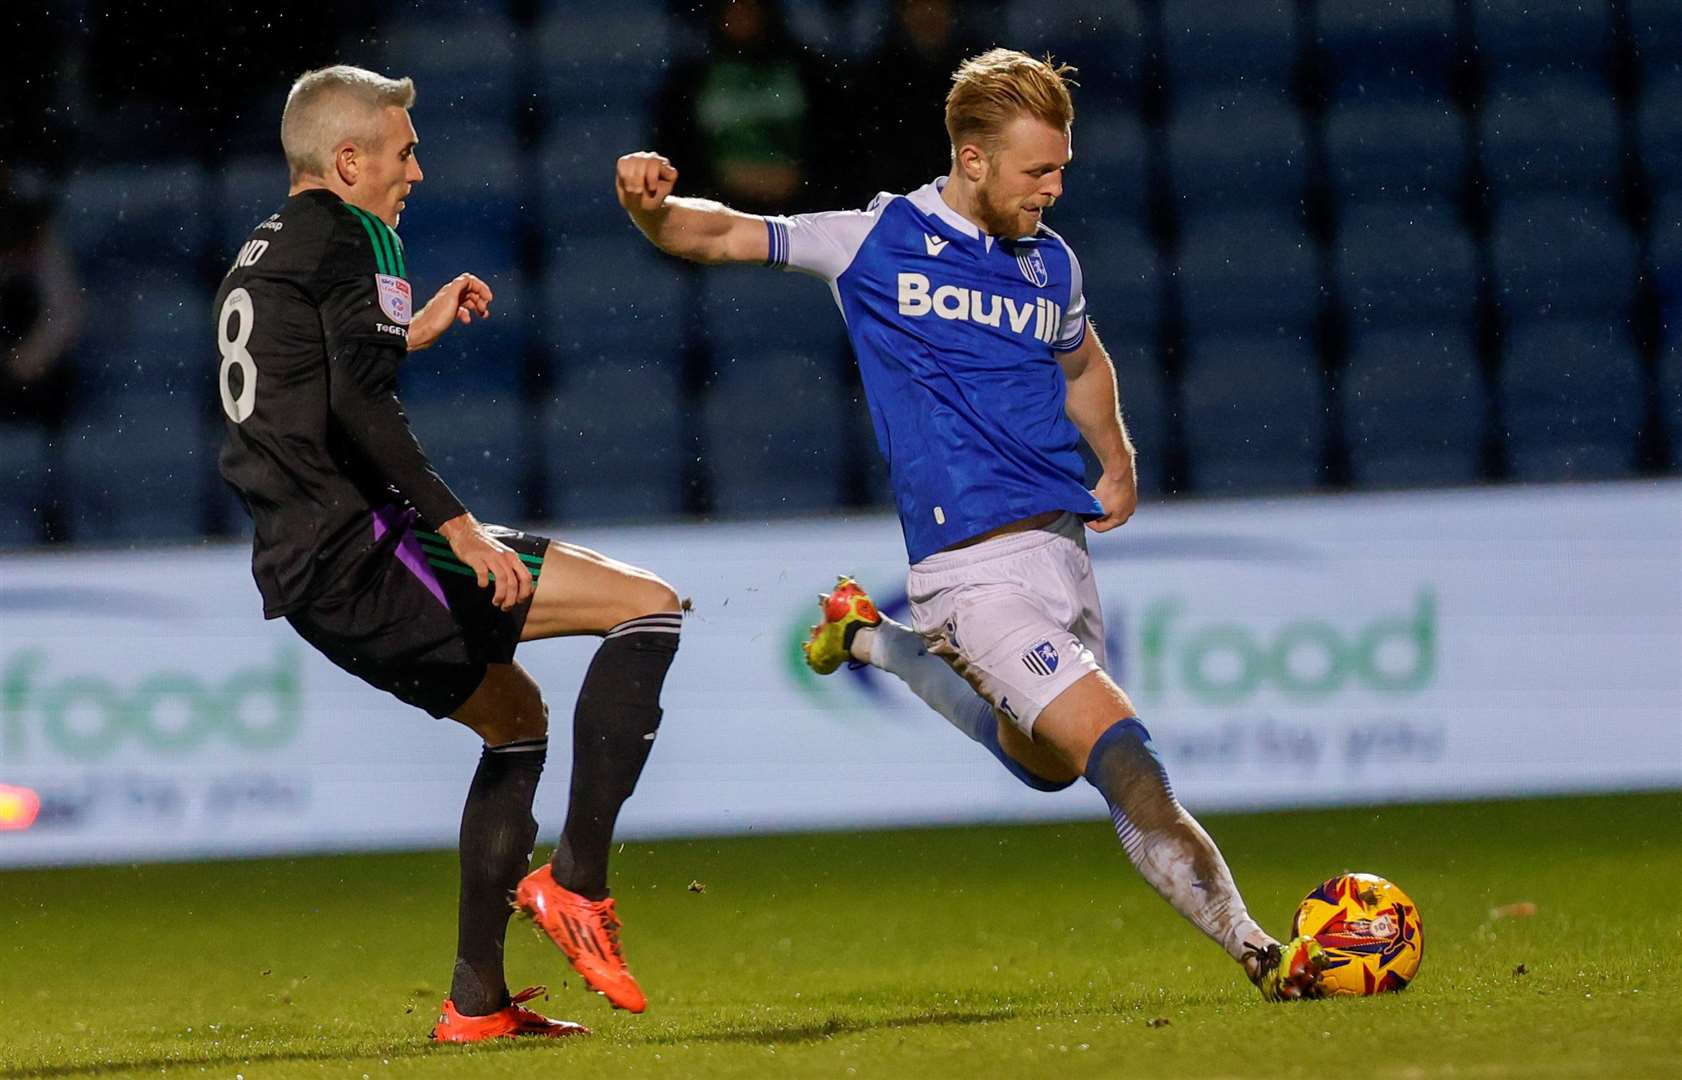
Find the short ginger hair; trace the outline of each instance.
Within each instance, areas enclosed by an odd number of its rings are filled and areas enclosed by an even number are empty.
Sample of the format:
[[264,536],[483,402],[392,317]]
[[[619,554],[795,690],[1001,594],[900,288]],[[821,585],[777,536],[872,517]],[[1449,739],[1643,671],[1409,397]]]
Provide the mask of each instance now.
[[967,143],[978,143],[989,155],[996,151],[1004,128],[1024,113],[1065,132],[1072,125],[1074,110],[1070,89],[1076,69],[1047,57],[1041,60],[1015,50],[996,48],[963,62],[953,76],[953,85],[946,98],[945,121],[954,152]]

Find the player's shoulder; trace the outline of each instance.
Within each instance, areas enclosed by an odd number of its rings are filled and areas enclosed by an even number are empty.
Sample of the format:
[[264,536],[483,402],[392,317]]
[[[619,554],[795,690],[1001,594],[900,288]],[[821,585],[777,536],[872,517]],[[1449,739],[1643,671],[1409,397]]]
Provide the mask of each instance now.
[[1042,222],[1036,230],[1035,236],[1048,246],[1059,249],[1072,260],[1074,259],[1074,249],[1063,236]]
[[1042,258],[1048,259],[1055,275],[1061,278],[1065,273],[1078,283],[1083,276],[1080,262],[1073,248],[1063,236],[1042,222],[1038,227],[1034,237],[1038,242],[1037,247],[1042,253]]
[[321,215],[327,242],[322,263],[322,273],[330,278],[372,274],[407,279],[405,249],[396,232],[375,214],[344,201],[331,193],[324,192],[325,198],[315,199],[312,213]]

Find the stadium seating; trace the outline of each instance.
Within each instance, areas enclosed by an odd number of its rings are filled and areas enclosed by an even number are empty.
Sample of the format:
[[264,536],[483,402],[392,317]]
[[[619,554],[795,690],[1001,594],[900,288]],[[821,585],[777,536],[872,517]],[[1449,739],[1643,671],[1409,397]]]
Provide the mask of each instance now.
[[184,162],[162,161],[147,165],[115,166],[84,169],[73,174],[66,183],[59,222],[81,262],[108,266],[155,265],[161,261],[190,262],[198,256],[206,239],[207,216],[200,211],[211,190],[198,168]]
[[733,356],[719,363],[717,378],[702,405],[705,453],[715,482],[715,511],[726,516],[763,515],[834,510],[839,504],[841,471],[836,449],[841,445],[842,401],[833,354],[812,355],[783,350],[751,356]]
[[186,540],[199,534],[205,498],[212,492],[215,446],[201,400],[188,394],[148,392],[112,398],[82,413],[66,431],[63,442],[71,534],[77,542],[126,543],[138,540]]
[[1185,438],[1189,450],[1193,490],[1204,494],[1245,495],[1313,488],[1319,475],[1323,401],[1322,380],[1311,344],[1298,335],[1207,337],[1192,343],[1183,385]]
[[38,542],[41,537],[43,507],[52,479],[49,472],[51,458],[48,437],[44,429],[35,425],[0,424],[0,546],[24,546]]
[[1196,334],[1234,329],[1255,333],[1278,329],[1296,331],[1305,328],[1314,318],[1319,292],[1315,254],[1306,236],[1292,218],[1260,213],[1227,213],[1194,220],[1186,227],[1178,268],[1186,317]]
[[610,238],[560,238],[547,281],[541,331],[557,352],[563,366],[579,355],[619,354],[673,360],[684,336],[696,286],[694,271],[681,262],[656,252],[624,221],[620,235]]
[[1473,244],[1449,207],[1439,204],[1382,203],[1351,207],[1344,216],[1339,233],[1339,262],[1344,297],[1359,325],[1436,327],[1445,324],[1464,325],[1469,321],[1476,294],[1477,276]]
[[1478,46],[1492,93],[1499,94],[1515,82],[1528,81],[1534,72],[1562,73],[1568,71],[1597,75],[1605,72],[1612,44],[1611,5],[1603,0],[1473,0],[1473,14]]
[[611,355],[578,357],[563,382],[563,391],[541,405],[542,448],[547,457],[547,508],[552,519],[571,522],[637,520],[676,513],[680,507],[684,463],[694,455],[684,440],[677,364],[667,356],[635,356],[628,352]]
[[1467,161],[1465,127],[1462,117],[1444,102],[1394,101],[1368,102],[1336,102],[1327,114],[1326,147],[1334,190],[1341,198],[1355,200],[1449,201],[1464,187]]
[[1410,329],[1361,333],[1349,357],[1341,385],[1354,483],[1367,488],[1471,483],[1479,479],[1479,459],[1486,404],[1484,388],[1469,334],[1464,328]]
[[1084,106],[1084,98],[1078,110],[1072,138],[1073,161],[1064,188],[1050,223],[1080,249],[1091,238],[1099,222],[1115,219],[1137,222],[1142,216],[1147,185],[1146,133],[1136,115],[1123,109]]
[[1519,322],[1544,317],[1623,319],[1627,316],[1635,278],[1635,241],[1623,223],[1599,199],[1571,197],[1537,197],[1503,203],[1497,217],[1493,250],[1497,276],[1509,315]]
[[[515,106],[516,80],[513,76],[522,59],[522,41],[505,12],[471,4],[471,14],[461,14],[469,5],[431,0],[419,11],[405,9],[405,18],[392,20],[385,34],[383,64],[386,71],[408,75],[417,83],[415,122],[424,145],[427,136],[422,123],[448,120],[459,126],[500,126],[509,123]],[[469,21],[473,32],[463,33],[463,18]]]
[[1239,90],[1195,96],[1177,106],[1167,134],[1176,203],[1183,214],[1276,205],[1282,212],[1298,206],[1307,177],[1307,144],[1302,119],[1281,93],[1262,93],[1248,87]]
[[1220,85],[1283,88],[1287,83],[1296,48],[1295,21],[1297,5],[1290,0],[1246,0],[1242,3],[1213,4],[1203,0],[1163,0],[1161,7],[1165,61],[1170,89],[1177,92]]
[[1148,340],[1157,328],[1162,282],[1156,251],[1136,223],[1117,221],[1073,228],[1066,234],[1082,266],[1084,294],[1088,313],[1106,338]]
[[1385,0],[1343,0],[1317,5],[1318,38],[1331,65],[1331,79],[1335,99],[1372,103],[1396,101],[1417,102],[1424,98],[1440,100],[1446,96],[1456,34],[1454,0],[1432,0],[1403,4]]
[[411,426],[437,472],[471,511],[482,521],[513,523],[525,518],[523,497],[529,460],[543,448],[531,438],[532,426],[528,418],[528,406],[517,397],[465,394],[449,399],[405,403]]
[[1656,189],[1666,194],[1682,194],[1682,67],[1674,67],[1650,77],[1643,95],[1638,120],[1641,145],[1645,165]]
[[1666,69],[1674,71],[1682,62],[1682,7],[1670,0],[1627,0],[1631,24],[1646,72],[1651,77]]
[[1618,118],[1609,92],[1594,79],[1568,77],[1532,80],[1492,98],[1486,107],[1481,131],[1486,164],[1496,191],[1504,197],[1546,192],[1567,192],[1598,197],[1610,205],[1616,192],[1620,151]]
[[1500,376],[1509,452],[1515,477],[1522,480],[1603,479],[1631,475],[1635,462],[1635,439],[1645,413],[1640,363],[1623,322],[1549,320],[1518,326],[1511,335]]
[[1672,469],[1682,469],[1682,334],[1672,330],[1672,336],[1662,349],[1659,360],[1658,392],[1660,397],[1660,413],[1666,428]]
[[1166,392],[1155,345],[1149,339],[1117,335],[1103,340],[1115,366],[1121,410],[1137,454],[1137,475],[1141,494],[1157,494],[1165,489],[1166,450],[1172,421],[1166,399]]

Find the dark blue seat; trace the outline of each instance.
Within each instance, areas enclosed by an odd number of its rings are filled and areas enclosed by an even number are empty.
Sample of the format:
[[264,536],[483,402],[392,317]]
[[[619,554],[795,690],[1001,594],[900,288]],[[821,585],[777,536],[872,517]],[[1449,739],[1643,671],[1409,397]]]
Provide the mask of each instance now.
[[842,392],[832,354],[813,355],[783,350],[724,361],[703,405],[704,451],[714,479],[715,511],[731,516],[830,511],[838,507],[843,466],[838,450],[842,444]]
[[1673,68],[1648,79],[1644,90],[1638,117],[1638,127],[1644,163],[1656,190],[1667,195],[1682,193],[1682,68]]
[[1106,338],[1144,340],[1152,336],[1158,324],[1162,283],[1156,250],[1138,225],[1121,220],[1082,229],[1084,239],[1069,238],[1081,264],[1087,309]]
[[1343,215],[1339,235],[1339,263],[1344,300],[1348,303],[1358,325],[1384,327],[1418,325],[1464,324],[1469,320],[1476,295],[1477,273],[1475,247],[1452,210],[1444,204],[1385,203],[1350,206]]
[[1301,336],[1203,336],[1191,342],[1183,384],[1184,425],[1194,491],[1204,494],[1240,495],[1309,489],[1318,482],[1323,408],[1322,381],[1312,344]]
[[1658,391],[1660,398],[1660,410],[1668,437],[1671,468],[1673,472],[1682,472],[1682,332],[1673,329],[1669,340],[1662,346],[1658,367]]
[[715,267],[702,273],[700,281],[705,331],[716,363],[722,364],[766,351],[791,351],[827,358],[834,355],[844,339],[844,322],[827,283],[801,273],[779,273],[763,267]]
[[1539,70],[1561,75],[1568,71],[1598,76],[1605,71],[1612,46],[1611,5],[1603,0],[1474,0],[1473,15],[1478,47],[1492,92],[1500,93],[1513,83],[1526,81]]
[[1597,195],[1610,205],[1617,190],[1620,155],[1619,126],[1615,106],[1605,86],[1591,79],[1566,77],[1530,80],[1490,99],[1483,114],[1482,137],[1486,165],[1498,197],[1509,197],[1548,192],[1566,192]]
[[641,108],[615,103],[610,109],[567,117],[555,125],[542,147],[540,165],[545,218],[551,236],[573,238],[609,236],[641,242],[614,194],[615,161],[624,153],[647,148],[648,125]]
[[1138,17],[1133,5],[1116,4],[1113,0],[1062,0],[1053,6],[1033,0],[1013,0],[1006,12],[1000,40],[1011,42],[1011,46],[1037,56],[1050,52],[1060,59],[1074,59],[1078,65],[1077,109],[1086,104],[1128,97],[1137,84],[1142,42]]
[[574,357],[606,355],[655,359],[675,366],[692,304],[699,303],[699,288],[692,288],[694,271],[679,261],[653,250],[626,222],[623,234],[613,238],[565,239],[554,251],[545,290],[543,332],[564,364]]
[[437,472],[476,517],[484,521],[508,523],[520,521],[528,456],[542,451],[528,437],[527,406],[516,397],[466,394],[452,399],[410,403],[405,406],[414,432]]
[[682,439],[678,369],[675,362],[617,355],[592,358],[569,371],[564,390],[545,405],[542,416],[543,443],[550,487],[546,504],[551,516],[569,522],[644,520],[674,514],[680,509],[682,467],[691,454]]
[[1312,322],[1317,308],[1319,289],[1315,253],[1308,239],[1292,217],[1261,213],[1228,213],[1192,220],[1184,231],[1178,271],[1185,314],[1194,332],[1239,331],[1258,333],[1301,330]]
[[0,424],[0,546],[27,546],[40,541],[45,502],[52,494],[48,437],[44,429],[36,425]]
[[516,29],[505,13],[478,8],[470,16],[442,10],[443,4],[435,17],[405,11],[405,18],[393,20],[385,35],[383,70],[395,76],[405,75],[414,78],[417,94],[413,116],[424,147],[427,138],[426,125],[442,121],[500,127],[511,124],[515,106],[516,68],[522,61],[522,50]]
[[187,261],[198,257],[208,236],[206,215],[199,211],[206,199],[213,196],[214,189],[195,165],[167,161],[145,166],[117,166],[79,171],[68,180],[58,221],[73,251],[84,264],[99,262],[111,268],[153,264],[161,260]]
[[1282,94],[1246,88],[1185,98],[1169,123],[1168,142],[1175,199],[1184,214],[1263,207],[1295,208],[1301,198],[1307,175],[1307,143],[1301,116]]
[[1666,68],[1673,70],[1682,63],[1682,6],[1671,0],[1627,0],[1631,23],[1642,58],[1645,71],[1651,76]]
[[1289,0],[1247,0],[1243,3],[1216,4],[1203,0],[1164,0],[1162,7],[1163,40],[1170,90],[1178,95],[1216,85],[1285,86],[1295,56],[1295,4]]
[[1341,386],[1353,480],[1362,487],[1468,484],[1478,481],[1486,395],[1467,329],[1408,329],[1360,334],[1348,360]]
[[1145,494],[1156,494],[1164,489],[1167,439],[1171,419],[1165,396],[1164,381],[1155,345],[1149,339],[1118,333],[1103,340],[1115,366],[1120,406],[1129,434],[1137,453],[1137,473],[1140,491]]
[[[490,276],[494,295],[491,317],[466,326],[454,325],[438,343],[427,350],[410,354],[400,369],[400,392],[405,403],[468,401],[481,397],[516,398],[520,395],[528,337],[546,334],[550,324],[516,275]],[[417,302],[427,299],[417,294]]]
[[1338,195],[1351,201],[1400,200],[1451,201],[1465,184],[1467,154],[1464,120],[1448,105],[1441,102],[1396,101],[1371,104],[1360,102],[1333,105],[1327,117],[1326,146],[1334,187]]
[[63,450],[73,538],[78,542],[127,543],[186,539],[199,534],[203,498],[210,494],[214,483],[215,427],[205,424],[200,400],[186,394],[135,393],[107,400],[80,415],[64,433]]
[[1500,377],[1509,452],[1515,477],[1533,481],[1610,479],[1634,474],[1636,434],[1643,420],[1645,403],[1639,359],[1622,320],[1588,321],[1545,320],[1515,326],[1510,336]]
[[1390,101],[1417,101],[1423,96],[1441,99],[1447,92],[1456,34],[1454,0],[1422,0],[1401,4],[1388,0],[1341,0],[1318,5],[1317,18],[1318,35],[1332,69],[1334,99],[1370,103]]
[[1592,197],[1539,197],[1502,203],[1497,216],[1493,252],[1503,302],[1511,318],[1521,322],[1541,317],[1620,319],[1627,317],[1637,269],[1634,237],[1608,206]]
[[1143,216],[1147,176],[1146,137],[1142,123],[1133,113],[1117,108],[1085,107],[1084,97],[1077,105],[1077,116],[1072,135],[1073,167],[1066,179],[1064,192],[1049,223],[1078,247],[1093,234],[1082,226],[1086,221],[1120,218],[1135,220]]
[[213,181],[221,207],[223,233],[213,238],[226,252],[229,265],[242,241],[258,224],[285,204],[289,187],[288,169],[276,145],[270,152],[234,159],[221,168]]

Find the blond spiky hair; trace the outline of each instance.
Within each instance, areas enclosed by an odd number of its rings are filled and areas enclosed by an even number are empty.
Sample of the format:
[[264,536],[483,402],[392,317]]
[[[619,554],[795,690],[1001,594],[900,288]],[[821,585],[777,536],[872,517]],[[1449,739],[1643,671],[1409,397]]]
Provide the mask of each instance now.
[[953,85],[946,99],[945,120],[954,153],[965,144],[974,143],[990,154],[996,150],[1004,128],[1019,116],[1027,114],[1063,131],[1071,126],[1075,111],[1069,89],[1076,68],[1055,62],[1049,55],[1042,60],[1015,50],[997,48],[966,60],[953,75]]

